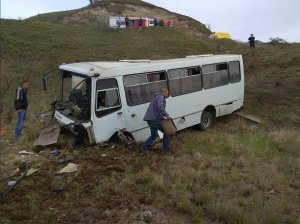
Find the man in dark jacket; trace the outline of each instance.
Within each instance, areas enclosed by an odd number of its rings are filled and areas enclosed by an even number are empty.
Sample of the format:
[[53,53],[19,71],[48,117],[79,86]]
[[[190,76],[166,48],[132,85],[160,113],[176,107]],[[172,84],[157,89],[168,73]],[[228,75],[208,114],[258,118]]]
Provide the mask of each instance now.
[[28,106],[27,96],[27,92],[29,87],[29,82],[27,81],[23,81],[21,85],[21,86],[16,89],[15,100],[15,108],[17,112],[17,119],[15,131],[15,139],[16,141],[20,138],[21,134],[22,127],[25,120],[26,115]]
[[150,128],[151,132],[151,136],[147,139],[143,145],[142,150],[148,150],[151,144],[154,142],[158,135],[158,130],[162,132],[163,134],[163,149],[165,152],[169,152],[169,136],[166,134],[161,125],[161,121],[165,119],[170,119],[169,115],[168,114],[165,110],[166,104],[165,98],[168,97],[169,93],[167,89],[166,88],[162,88],[160,92],[161,93],[156,93],[151,102],[146,112],[143,121],[147,121],[148,125]]
[[126,14],[125,21],[126,28],[129,28],[129,19],[127,15]]
[[251,36],[248,38],[250,46],[250,50],[252,48],[255,48],[255,38],[252,33]]

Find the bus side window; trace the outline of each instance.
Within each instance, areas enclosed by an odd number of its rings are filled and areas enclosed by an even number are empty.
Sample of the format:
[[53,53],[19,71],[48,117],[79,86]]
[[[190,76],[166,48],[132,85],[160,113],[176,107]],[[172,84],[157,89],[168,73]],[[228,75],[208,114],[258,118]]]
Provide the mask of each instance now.
[[233,61],[229,62],[229,71],[230,83],[236,83],[241,81],[240,65],[239,61]]
[[120,99],[119,94],[117,83],[115,79],[109,79],[105,80],[101,80],[97,81],[97,92],[96,111],[96,115],[99,117],[106,115],[120,109],[121,107]]
[[186,71],[186,75],[188,76],[199,75],[200,74],[200,70],[199,67],[194,67],[192,68],[187,68]]
[[191,67],[187,68],[181,68],[168,70],[169,85],[170,91],[170,95],[173,96],[177,96],[182,95],[193,92],[200,91],[202,90],[202,80],[201,76],[200,69],[199,67]]
[[154,71],[156,72],[128,75],[124,76],[123,79],[124,84],[127,103],[129,106],[133,106],[141,104],[150,102],[154,94],[164,87],[167,87],[167,83],[165,71]]
[[226,63],[220,63],[216,64],[212,64],[204,65],[202,66],[203,76],[203,85],[205,89],[208,89],[220,86],[226,85],[229,83],[228,68],[228,64]]

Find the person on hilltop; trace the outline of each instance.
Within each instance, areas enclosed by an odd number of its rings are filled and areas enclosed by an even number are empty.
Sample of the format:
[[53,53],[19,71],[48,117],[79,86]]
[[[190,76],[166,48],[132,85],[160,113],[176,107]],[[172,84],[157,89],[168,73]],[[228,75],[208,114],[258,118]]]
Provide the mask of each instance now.
[[151,101],[145,114],[143,120],[147,122],[149,127],[150,127],[151,132],[151,136],[145,141],[142,148],[142,152],[149,150],[150,147],[157,137],[158,135],[158,130],[162,132],[163,134],[163,148],[164,152],[170,152],[169,143],[169,137],[162,127],[161,122],[162,120],[167,119],[171,119],[165,109],[166,105],[166,101],[165,99],[169,94],[168,89],[164,88],[160,89],[160,93],[156,93]]
[[28,105],[27,94],[29,87],[29,82],[26,80],[22,82],[21,86],[16,89],[15,98],[15,102],[14,100],[15,107],[17,114],[17,119],[15,131],[15,140],[18,141],[21,135],[22,128],[24,123],[27,112]]
[[255,48],[255,38],[252,33],[248,39],[250,45],[250,49],[253,48]]

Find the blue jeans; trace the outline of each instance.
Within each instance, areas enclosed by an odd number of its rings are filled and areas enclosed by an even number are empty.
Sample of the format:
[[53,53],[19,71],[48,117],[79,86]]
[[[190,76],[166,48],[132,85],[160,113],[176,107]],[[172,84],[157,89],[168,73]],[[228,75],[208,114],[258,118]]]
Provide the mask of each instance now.
[[163,134],[163,150],[166,152],[170,151],[169,150],[169,136],[166,134],[161,125],[161,121],[157,120],[153,120],[151,121],[147,121],[148,125],[150,128],[151,132],[151,136],[147,139],[143,145],[143,150],[145,150],[149,149],[150,145],[154,142],[158,135],[158,130],[162,132]]
[[15,131],[15,140],[18,140],[19,139],[21,135],[21,131],[24,123],[27,111],[27,109],[23,109],[17,112],[17,121]]

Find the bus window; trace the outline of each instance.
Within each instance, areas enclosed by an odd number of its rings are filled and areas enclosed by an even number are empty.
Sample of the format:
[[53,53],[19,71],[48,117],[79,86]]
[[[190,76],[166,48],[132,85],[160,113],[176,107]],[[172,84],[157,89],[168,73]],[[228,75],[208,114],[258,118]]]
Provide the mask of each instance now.
[[186,76],[188,76],[199,75],[200,73],[200,68],[199,67],[195,67],[193,68],[189,68],[185,69]]
[[121,106],[117,82],[115,79],[104,79],[106,80],[101,80],[97,81],[96,85],[97,89],[97,95],[96,93],[97,98],[96,103],[96,113],[97,117],[99,117],[104,116],[113,112],[120,109],[122,107]]
[[166,75],[164,71],[160,71],[162,72],[155,72],[139,74],[124,76],[123,80],[124,82],[126,97],[127,103],[130,107],[131,106],[137,105],[150,102],[154,94],[160,91],[161,88],[166,87],[167,87]]
[[239,61],[231,61],[233,62],[229,62],[229,71],[230,83],[236,83],[241,81],[240,66]]
[[202,90],[202,81],[200,69],[199,67],[193,67],[189,68],[183,68],[168,70],[168,77],[169,81],[170,95],[172,96],[176,96]]
[[202,65],[203,79],[203,87],[206,89],[208,89],[220,86],[227,85],[229,82],[228,71],[228,67],[227,63],[220,63],[216,64]]
[[148,83],[153,82],[166,80],[165,74],[164,72],[162,73],[153,73],[147,74],[147,79]]
[[178,69],[168,70],[168,77],[171,79],[184,78],[185,76],[185,70],[181,68],[182,69]]
[[131,75],[129,76],[125,76],[123,80],[124,82],[124,86],[131,86],[136,85],[143,84],[147,83],[147,80],[145,75]]

